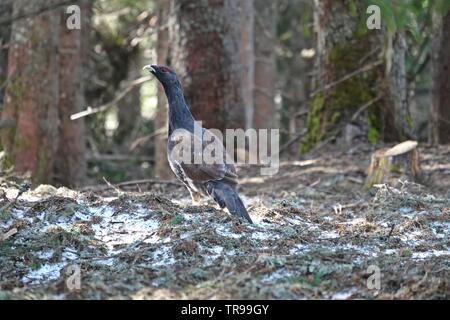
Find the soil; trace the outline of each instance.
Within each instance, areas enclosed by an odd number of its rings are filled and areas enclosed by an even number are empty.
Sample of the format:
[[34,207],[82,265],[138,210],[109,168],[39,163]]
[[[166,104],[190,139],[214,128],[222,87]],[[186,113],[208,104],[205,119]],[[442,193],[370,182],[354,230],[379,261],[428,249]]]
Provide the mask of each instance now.
[[42,185],[19,195],[19,187],[12,183],[3,182],[0,193],[0,299],[450,299],[450,147],[420,147],[422,177],[420,182],[399,181],[395,183],[379,185],[366,191],[363,186],[373,146],[364,145],[344,150],[327,150],[326,155],[283,162],[277,175],[270,177],[260,176],[257,167],[240,167],[241,182],[239,190],[255,223],[251,225],[241,221],[218,209],[210,201],[200,206],[191,206],[188,191],[178,184],[157,183],[119,188],[95,188],[79,191]]

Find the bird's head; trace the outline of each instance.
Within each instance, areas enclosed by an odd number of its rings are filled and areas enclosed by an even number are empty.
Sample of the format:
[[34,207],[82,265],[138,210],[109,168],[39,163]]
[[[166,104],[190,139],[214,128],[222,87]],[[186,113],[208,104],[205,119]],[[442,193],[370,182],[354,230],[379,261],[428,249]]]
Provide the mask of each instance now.
[[147,70],[151,73],[164,85],[173,85],[179,83],[176,73],[170,68],[166,66],[152,65],[147,65],[142,69]]

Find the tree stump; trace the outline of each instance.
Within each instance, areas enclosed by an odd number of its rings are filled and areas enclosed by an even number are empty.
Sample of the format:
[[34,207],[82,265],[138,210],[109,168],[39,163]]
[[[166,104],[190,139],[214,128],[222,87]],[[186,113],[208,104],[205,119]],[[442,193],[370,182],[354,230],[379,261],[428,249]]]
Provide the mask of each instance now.
[[418,143],[415,141],[406,141],[391,148],[384,148],[376,151],[372,154],[371,163],[368,169],[368,173],[364,187],[366,190],[376,184],[382,184],[384,183],[394,185],[400,180],[417,181],[419,178],[420,173],[419,154],[417,148]]

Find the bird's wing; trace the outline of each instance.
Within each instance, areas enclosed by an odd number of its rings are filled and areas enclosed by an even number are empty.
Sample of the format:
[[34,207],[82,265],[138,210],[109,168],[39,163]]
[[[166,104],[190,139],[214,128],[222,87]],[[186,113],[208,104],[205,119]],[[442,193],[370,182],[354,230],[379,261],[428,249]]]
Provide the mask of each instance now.
[[[209,130],[203,129],[203,136],[200,137],[186,130],[176,130],[169,138],[169,159],[178,162],[182,169],[185,176],[195,182],[205,182],[215,180],[223,180],[231,184],[237,184],[237,176],[235,168],[226,152],[221,140]],[[209,162],[204,158],[209,154],[213,155]]]

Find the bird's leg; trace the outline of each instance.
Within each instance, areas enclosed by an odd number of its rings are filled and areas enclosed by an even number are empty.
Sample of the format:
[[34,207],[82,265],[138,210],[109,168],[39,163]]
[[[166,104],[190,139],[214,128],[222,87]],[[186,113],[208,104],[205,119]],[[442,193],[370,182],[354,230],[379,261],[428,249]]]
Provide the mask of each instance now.
[[192,205],[195,206],[199,206],[201,203],[202,197],[200,193],[193,191],[190,190],[190,193],[192,201]]

